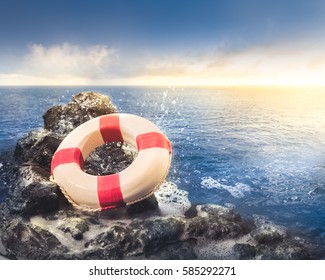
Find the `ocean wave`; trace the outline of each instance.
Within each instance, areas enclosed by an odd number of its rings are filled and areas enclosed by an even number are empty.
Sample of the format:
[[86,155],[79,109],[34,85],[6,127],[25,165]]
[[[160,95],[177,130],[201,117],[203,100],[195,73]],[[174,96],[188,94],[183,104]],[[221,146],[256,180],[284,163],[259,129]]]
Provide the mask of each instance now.
[[225,190],[229,192],[233,197],[238,198],[243,198],[247,192],[251,192],[251,190],[252,190],[250,186],[246,184],[238,182],[234,185],[232,185],[234,186],[221,184],[221,183],[209,176],[210,177],[202,177],[201,180],[201,187],[207,189],[212,189]]

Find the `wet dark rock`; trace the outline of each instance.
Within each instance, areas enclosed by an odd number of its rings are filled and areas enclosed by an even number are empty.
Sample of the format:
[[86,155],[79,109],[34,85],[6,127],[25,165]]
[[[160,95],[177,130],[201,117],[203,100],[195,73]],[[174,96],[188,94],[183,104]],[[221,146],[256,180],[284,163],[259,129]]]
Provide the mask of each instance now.
[[288,239],[283,242],[278,243],[273,245],[274,246],[269,246],[265,245],[257,246],[257,255],[260,255],[260,259],[271,260],[307,260],[316,259],[324,257],[323,253],[318,250],[318,249],[306,244],[302,244],[293,240]]
[[216,205],[209,204],[198,206],[198,216],[194,217],[187,222],[186,232],[188,236],[193,237],[205,237],[214,240],[222,239],[227,237],[230,238],[234,238],[247,233],[251,231],[255,226],[248,221],[243,220],[241,216],[230,209],[222,206]]
[[84,164],[84,171],[89,174],[93,175],[98,176],[108,175],[118,173],[124,169],[131,164],[137,153],[135,149],[126,144],[118,143],[112,142],[114,143],[107,143],[99,147],[92,151],[86,160]]
[[107,114],[116,113],[117,111],[115,107],[110,101],[109,97],[93,92],[83,92],[74,96],[73,98],[67,105],[55,106],[51,108],[45,113],[43,117],[44,121],[44,128],[48,130],[62,134],[66,134],[71,131],[76,127],[90,119],[103,115]]
[[50,166],[53,155],[64,137],[61,135],[44,130],[34,131],[30,132],[27,137],[20,139],[17,143],[15,150],[15,157],[19,163],[23,163],[30,162],[28,163],[36,164],[40,166],[49,172],[50,172]]
[[250,233],[251,237],[259,244],[273,244],[281,242],[284,238],[286,234],[277,230],[276,228],[269,226],[263,226],[257,229],[256,229]]
[[[5,195],[6,198],[8,195],[9,190],[11,186],[16,184],[17,176],[19,168],[19,164],[17,164],[14,158],[14,154],[13,151],[6,151],[8,152],[0,153],[0,160],[1,164],[0,173],[0,193]],[[1,202],[0,200],[0,209],[2,204],[1,203],[5,200],[3,196]],[[9,211],[7,208],[7,212]]]
[[[281,229],[267,225],[256,224],[228,208],[214,204],[186,206],[177,204],[177,211],[168,211],[171,206],[165,196],[181,195],[171,202],[181,202],[187,199],[187,193],[179,190],[175,184],[169,183],[170,188],[166,188],[167,193],[158,191],[153,195],[138,203],[124,207],[96,213],[83,211],[74,208],[66,199],[57,185],[49,181],[51,159],[59,144],[69,132],[82,123],[97,116],[117,112],[108,97],[92,92],[78,94],[66,105],[52,107],[44,115],[44,129],[30,132],[27,136],[19,140],[14,151],[0,155],[1,166],[0,179],[6,184],[8,195],[6,200],[0,204],[0,254],[13,259],[176,259],[218,258],[243,259],[317,259],[325,257],[324,249],[294,238]],[[95,149],[85,161],[85,172],[95,175],[105,175],[118,172],[130,165],[137,153],[132,147],[121,143],[109,143]],[[220,253],[225,246],[224,253]]]
[[[319,246],[314,246],[307,242],[301,238],[295,238],[289,235],[287,229],[270,224],[268,225],[263,225],[258,228],[254,230],[250,233],[255,245],[256,258],[260,259],[275,260],[303,260],[324,258],[324,249]],[[249,253],[248,247],[242,247],[241,254],[242,256]]]
[[16,218],[5,224],[1,226],[1,240],[7,251],[9,256],[14,256],[18,259],[54,259],[68,251],[68,249],[60,243],[58,239],[51,233],[36,226],[31,225],[26,221],[20,218]]
[[98,258],[103,256],[108,259],[117,258],[119,259],[144,254],[148,252],[154,252],[158,251],[163,247],[170,243],[178,241],[183,231],[184,225],[184,221],[179,218],[159,218],[152,220],[145,220],[147,219],[139,220],[137,219],[128,224],[118,222],[111,226],[104,232],[85,244],[86,248],[92,248],[90,249],[99,248],[99,256],[92,250],[90,256],[87,252],[85,258]]
[[148,213],[150,217],[152,217],[159,216],[160,214],[158,203],[154,195],[152,195],[145,199],[134,204],[129,205],[124,207],[115,208],[108,211],[103,211],[99,213],[99,217],[103,219],[112,221],[128,219],[139,218],[144,218],[144,219],[148,218]]
[[79,240],[83,238],[84,231],[85,232],[89,230],[89,226],[85,218],[77,217],[68,217],[64,219],[63,218],[63,222],[59,227],[59,229],[66,233],[70,233],[72,237],[76,240]]
[[127,228],[125,224],[121,223],[116,223],[115,225],[108,227],[106,231],[100,234],[85,244],[85,247],[89,249],[84,255],[83,253],[83,258],[88,259],[98,259],[102,258],[107,259],[122,259],[124,255],[129,254],[133,254],[141,247],[140,241],[135,239],[130,233]]
[[131,205],[126,208],[127,212],[127,215],[131,217],[135,215],[140,215],[141,213],[145,213],[149,211],[151,211],[152,214],[158,214],[159,212],[158,203],[155,197],[156,196],[149,196],[149,197],[137,203]]
[[153,220],[137,220],[132,222],[130,226],[134,228],[136,238],[141,241],[141,246],[143,249],[143,251],[155,251],[162,247],[166,244],[179,240],[182,234],[184,228],[185,222],[183,219],[175,217],[171,217],[169,218],[161,218]]
[[39,166],[22,165],[19,169],[17,175],[16,185],[12,185],[8,190],[9,194],[9,198],[7,200],[7,205],[11,213],[19,213],[23,215],[28,215],[51,212],[57,210],[59,206],[58,187],[49,181],[49,173]]
[[21,199],[22,199],[22,203],[15,204],[15,208],[16,212],[20,212],[26,215],[34,214],[46,213],[57,210],[59,206],[59,201],[58,197],[57,192],[58,191],[56,186],[50,183],[43,184],[41,183],[31,183],[21,192],[21,196],[17,197],[15,203]]
[[197,205],[191,205],[191,206],[185,213],[185,217],[189,218],[193,218],[193,217],[197,216],[198,212],[196,208]]
[[252,245],[248,244],[246,244],[238,243],[234,245],[234,251],[239,254],[239,259],[249,260],[250,259],[254,259],[256,255],[256,247]]

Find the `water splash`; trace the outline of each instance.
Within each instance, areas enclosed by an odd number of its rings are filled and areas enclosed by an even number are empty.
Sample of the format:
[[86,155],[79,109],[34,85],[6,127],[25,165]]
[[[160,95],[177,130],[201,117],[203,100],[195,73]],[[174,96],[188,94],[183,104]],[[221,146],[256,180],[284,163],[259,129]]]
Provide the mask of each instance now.
[[163,215],[184,216],[185,212],[192,206],[188,198],[188,192],[183,190],[178,189],[177,185],[171,182],[164,182],[154,194],[158,202],[159,209]]
[[234,186],[226,185],[220,183],[216,180],[209,176],[210,177],[202,177],[201,180],[201,186],[202,188],[211,189],[225,190],[229,192],[233,197],[238,198],[243,198],[247,192],[251,192],[251,190],[252,190],[250,186],[246,184],[238,182]]

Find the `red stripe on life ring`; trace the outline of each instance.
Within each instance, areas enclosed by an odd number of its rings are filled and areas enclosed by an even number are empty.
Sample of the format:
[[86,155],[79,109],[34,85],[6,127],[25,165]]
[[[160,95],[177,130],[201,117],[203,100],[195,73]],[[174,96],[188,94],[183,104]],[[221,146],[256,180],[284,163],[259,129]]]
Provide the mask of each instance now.
[[167,149],[170,153],[172,152],[171,145],[169,141],[163,134],[156,132],[151,132],[149,133],[141,134],[137,136],[136,140],[138,151],[145,149],[152,148],[162,148]]
[[71,163],[77,163],[80,167],[82,170],[84,167],[84,160],[80,149],[78,148],[68,148],[57,151],[54,155],[51,162],[51,174],[53,174],[54,169],[58,166],[62,164]]
[[116,115],[105,115],[107,116],[100,117],[100,131],[103,139],[105,143],[112,142],[123,142],[123,137],[121,132],[120,127],[119,117]]
[[125,206],[125,201],[124,203],[122,192],[121,194],[120,183],[119,174],[114,174],[112,175],[102,176],[98,176],[97,179],[97,188],[99,203],[101,207],[102,210],[119,207],[121,206]]

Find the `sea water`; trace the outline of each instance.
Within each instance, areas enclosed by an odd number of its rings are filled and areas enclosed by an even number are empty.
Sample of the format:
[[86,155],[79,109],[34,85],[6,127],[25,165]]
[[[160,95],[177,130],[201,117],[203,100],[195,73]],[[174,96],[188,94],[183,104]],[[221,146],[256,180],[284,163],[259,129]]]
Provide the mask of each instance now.
[[[234,209],[243,215],[255,219],[267,220],[283,226],[304,230],[312,237],[324,243],[325,238],[325,92],[311,90],[259,89],[166,88],[132,87],[0,87],[0,153],[14,149],[16,141],[32,130],[41,128],[43,124],[42,115],[51,106],[67,103],[73,95],[81,91],[93,90],[109,96],[120,112],[140,115],[156,123],[173,143],[173,157],[168,179],[176,184],[180,190],[188,191],[191,204],[212,203],[220,204]],[[4,182],[0,182],[0,199],[4,199],[6,188]],[[0,173],[4,163],[0,161]]]

